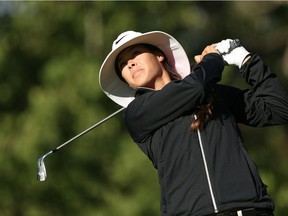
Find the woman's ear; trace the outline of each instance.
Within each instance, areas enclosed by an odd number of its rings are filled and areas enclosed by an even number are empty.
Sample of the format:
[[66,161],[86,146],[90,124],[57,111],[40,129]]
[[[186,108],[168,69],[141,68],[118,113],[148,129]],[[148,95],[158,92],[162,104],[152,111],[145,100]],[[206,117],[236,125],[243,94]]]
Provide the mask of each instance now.
[[160,62],[164,61],[164,59],[165,59],[163,55],[161,55],[157,56],[157,57]]

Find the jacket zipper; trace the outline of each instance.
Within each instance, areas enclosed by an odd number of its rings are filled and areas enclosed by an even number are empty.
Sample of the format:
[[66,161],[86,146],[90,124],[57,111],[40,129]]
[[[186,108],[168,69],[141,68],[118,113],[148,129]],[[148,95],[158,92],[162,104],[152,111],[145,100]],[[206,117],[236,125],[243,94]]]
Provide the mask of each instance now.
[[[198,128],[197,131],[199,142],[200,147],[202,155],[204,165],[205,169],[206,176],[208,183],[210,193],[214,209],[214,212],[217,213],[218,213],[218,209],[215,198],[212,186],[210,177],[208,168],[207,163],[206,156],[204,150],[201,136],[200,131]],[[196,117],[198,116],[194,115],[195,120],[198,118]]]

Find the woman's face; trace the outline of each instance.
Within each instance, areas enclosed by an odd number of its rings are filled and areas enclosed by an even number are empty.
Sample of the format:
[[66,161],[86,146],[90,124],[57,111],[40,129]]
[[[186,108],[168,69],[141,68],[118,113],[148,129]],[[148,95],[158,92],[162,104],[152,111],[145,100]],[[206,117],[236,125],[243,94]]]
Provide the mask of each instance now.
[[135,45],[125,49],[118,55],[117,60],[117,65],[120,71],[122,76],[132,88],[145,87],[157,89],[162,80],[163,73],[163,69],[162,62],[164,60],[164,56],[162,55],[153,54],[145,45]]

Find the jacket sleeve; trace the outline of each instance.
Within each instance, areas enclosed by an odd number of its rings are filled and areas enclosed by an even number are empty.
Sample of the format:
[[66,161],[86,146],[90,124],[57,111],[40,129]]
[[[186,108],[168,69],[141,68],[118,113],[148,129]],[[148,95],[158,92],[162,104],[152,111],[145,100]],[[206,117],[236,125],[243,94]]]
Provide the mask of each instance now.
[[205,91],[210,85],[219,81],[221,77],[224,66],[221,56],[217,54],[208,54],[203,59],[194,69],[193,72],[182,80],[171,82],[158,91],[149,92],[138,97],[130,103],[125,112],[125,122],[130,133],[135,142],[139,143],[144,142],[146,138],[150,136],[153,131],[173,120],[188,113],[191,114],[198,104],[199,104],[205,99]]
[[237,122],[256,127],[269,126],[269,125],[288,124],[288,96],[287,94],[281,85],[276,75],[270,72],[270,68],[266,66],[258,55],[254,54],[242,67],[240,70],[241,75],[243,76],[247,84],[251,86],[251,88],[242,91],[238,90],[231,91],[227,94],[234,94],[229,96],[230,105],[236,118]]

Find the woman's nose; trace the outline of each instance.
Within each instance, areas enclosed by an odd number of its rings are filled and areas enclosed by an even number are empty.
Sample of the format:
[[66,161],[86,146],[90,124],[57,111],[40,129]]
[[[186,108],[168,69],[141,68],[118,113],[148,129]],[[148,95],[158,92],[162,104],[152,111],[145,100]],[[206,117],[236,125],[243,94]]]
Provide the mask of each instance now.
[[129,70],[133,68],[133,67],[137,65],[136,62],[132,61],[134,62],[130,61],[132,62],[128,62],[128,68]]

